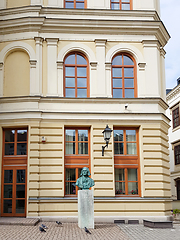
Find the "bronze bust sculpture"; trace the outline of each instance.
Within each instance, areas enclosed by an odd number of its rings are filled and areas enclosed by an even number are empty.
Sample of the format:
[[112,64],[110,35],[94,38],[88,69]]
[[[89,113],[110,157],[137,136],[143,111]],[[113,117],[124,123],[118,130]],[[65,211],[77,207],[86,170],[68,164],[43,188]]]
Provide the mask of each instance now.
[[95,185],[94,180],[89,177],[91,175],[89,169],[86,167],[84,167],[81,171],[80,177],[77,180],[76,185],[83,190],[87,190],[93,186]]

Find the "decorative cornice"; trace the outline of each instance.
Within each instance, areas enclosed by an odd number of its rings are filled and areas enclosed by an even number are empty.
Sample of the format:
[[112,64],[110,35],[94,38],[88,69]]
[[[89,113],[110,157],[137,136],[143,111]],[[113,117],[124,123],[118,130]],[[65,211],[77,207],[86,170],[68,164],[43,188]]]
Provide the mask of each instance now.
[[178,85],[167,94],[166,99],[168,101],[169,101],[173,98],[176,98],[180,96],[180,84]]
[[[166,29],[163,24],[157,16],[158,16],[155,11],[120,11],[88,9],[72,9],[69,11],[68,9],[48,8],[39,8],[35,7],[37,14],[31,12],[33,5],[31,8],[17,8],[9,10],[10,12],[9,18],[4,19],[4,15],[8,14],[8,10],[0,10],[0,31],[0,35],[22,32],[57,33],[75,33],[90,34],[104,34],[105,37],[108,34],[117,34],[118,31],[122,34],[140,35],[144,35],[145,32],[147,36],[148,35],[154,35],[159,41],[161,46],[164,46],[166,44],[170,37]],[[18,15],[18,10],[24,10],[24,14]],[[14,15],[17,15],[15,19]],[[25,9],[28,11],[26,13]]]

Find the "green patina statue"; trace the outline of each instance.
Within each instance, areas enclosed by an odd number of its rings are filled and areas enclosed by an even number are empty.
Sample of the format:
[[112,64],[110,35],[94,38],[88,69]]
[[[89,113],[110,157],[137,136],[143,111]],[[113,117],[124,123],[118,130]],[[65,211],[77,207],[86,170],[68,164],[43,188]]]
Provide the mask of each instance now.
[[84,167],[81,171],[80,178],[77,179],[76,185],[83,190],[87,190],[93,186],[95,185],[94,180],[89,177],[91,175],[89,169],[86,167]]

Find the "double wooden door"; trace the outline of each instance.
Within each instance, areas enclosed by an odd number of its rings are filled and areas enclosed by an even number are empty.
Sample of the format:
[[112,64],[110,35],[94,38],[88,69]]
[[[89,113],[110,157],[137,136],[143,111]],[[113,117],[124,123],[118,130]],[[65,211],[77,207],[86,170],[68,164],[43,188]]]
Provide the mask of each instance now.
[[2,216],[17,217],[25,217],[26,213],[26,168],[24,167],[20,167],[16,166],[12,167],[8,166],[10,167],[5,167],[3,168],[3,172],[2,181],[3,179],[2,188],[2,212],[1,210]]

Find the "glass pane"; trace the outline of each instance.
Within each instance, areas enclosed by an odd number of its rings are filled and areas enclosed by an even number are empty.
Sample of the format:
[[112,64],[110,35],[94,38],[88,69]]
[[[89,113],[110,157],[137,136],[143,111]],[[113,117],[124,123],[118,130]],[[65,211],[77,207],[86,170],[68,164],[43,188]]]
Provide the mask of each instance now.
[[82,143],[78,143],[78,154],[88,154],[88,143],[80,142]]
[[83,56],[79,55],[77,55],[77,64],[86,65],[87,64],[86,60]]
[[129,141],[136,141],[136,130],[126,130],[126,140]]
[[113,88],[118,88],[116,87],[122,88],[122,79],[113,79]]
[[12,185],[4,185],[4,198],[12,198]]
[[66,168],[66,181],[75,181],[76,180],[76,176],[75,171],[77,169]]
[[125,194],[125,183],[123,182],[115,182],[115,194]]
[[122,68],[113,68],[113,77],[122,77]]
[[25,183],[25,170],[17,170],[17,177],[16,182],[19,183]]
[[75,194],[76,194],[76,183],[74,182],[66,182],[66,195]]
[[5,146],[5,155],[14,155],[14,143],[6,143]]
[[75,87],[75,78],[66,78],[66,87]]
[[86,67],[77,67],[77,76],[80,77],[86,77],[87,76],[86,73]]
[[122,4],[122,10],[130,10],[130,4]]
[[113,98],[122,98],[122,89],[113,89]]
[[75,76],[75,67],[66,67],[65,70],[66,73],[64,74],[67,76]]
[[124,77],[134,77],[134,68],[124,68]]
[[20,142],[24,141],[27,141],[27,130],[17,130],[17,141],[22,141]]
[[26,155],[26,143],[17,143],[17,155]]
[[77,97],[82,98],[86,98],[87,96],[87,90],[85,89],[77,89]]
[[122,0],[122,3],[130,3],[130,0]]
[[79,9],[84,9],[84,3],[76,3],[76,8]]
[[128,181],[137,181],[138,180],[137,177],[137,169],[128,169]]
[[16,185],[16,198],[25,198],[25,185]]
[[115,10],[119,10],[119,3],[112,3],[111,6],[111,8]]
[[113,65],[122,65],[122,55],[118,55],[120,56],[117,56],[113,59],[112,64]]
[[78,141],[88,141],[88,130],[78,130]]
[[136,182],[128,182],[128,194],[138,194],[138,183]]
[[14,140],[15,130],[5,130],[5,142],[14,142]]
[[66,97],[75,97],[75,89],[66,89]]
[[127,154],[134,155],[136,155],[137,154],[136,143],[127,143]]
[[124,56],[124,65],[134,65],[134,64],[131,58],[127,56]]
[[125,176],[124,169],[117,169],[116,167],[115,172],[115,181],[125,181]]
[[74,8],[74,3],[68,2],[67,1],[65,7],[68,8]]
[[4,183],[12,183],[13,181],[13,170],[4,170]]
[[119,143],[115,142],[114,145],[114,154],[124,154],[124,152],[123,143]]
[[67,130],[66,131],[66,141],[75,141],[75,130],[71,129],[73,130],[69,129]]
[[75,54],[71,54],[73,55],[70,55],[66,58],[65,63],[66,64],[75,64]]
[[115,130],[113,131],[114,135],[114,141],[123,141],[123,130]]
[[25,200],[16,200],[16,213],[21,213],[19,214],[24,213],[25,209]]
[[82,168],[78,168],[78,179],[80,176]]
[[77,78],[77,87],[87,87],[87,79],[85,78]]
[[74,143],[66,142],[66,155],[73,154],[75,154],[75,143],[73,142]]
[[134,89],[125,89],[125,98],[134,98]]
[[3,213],[12,213],[12,200],[4,200]]
[[[125,88],[134,88],[134,79],[125,79]],[[134,95],[133,94],[133,96],[134,96]]]

